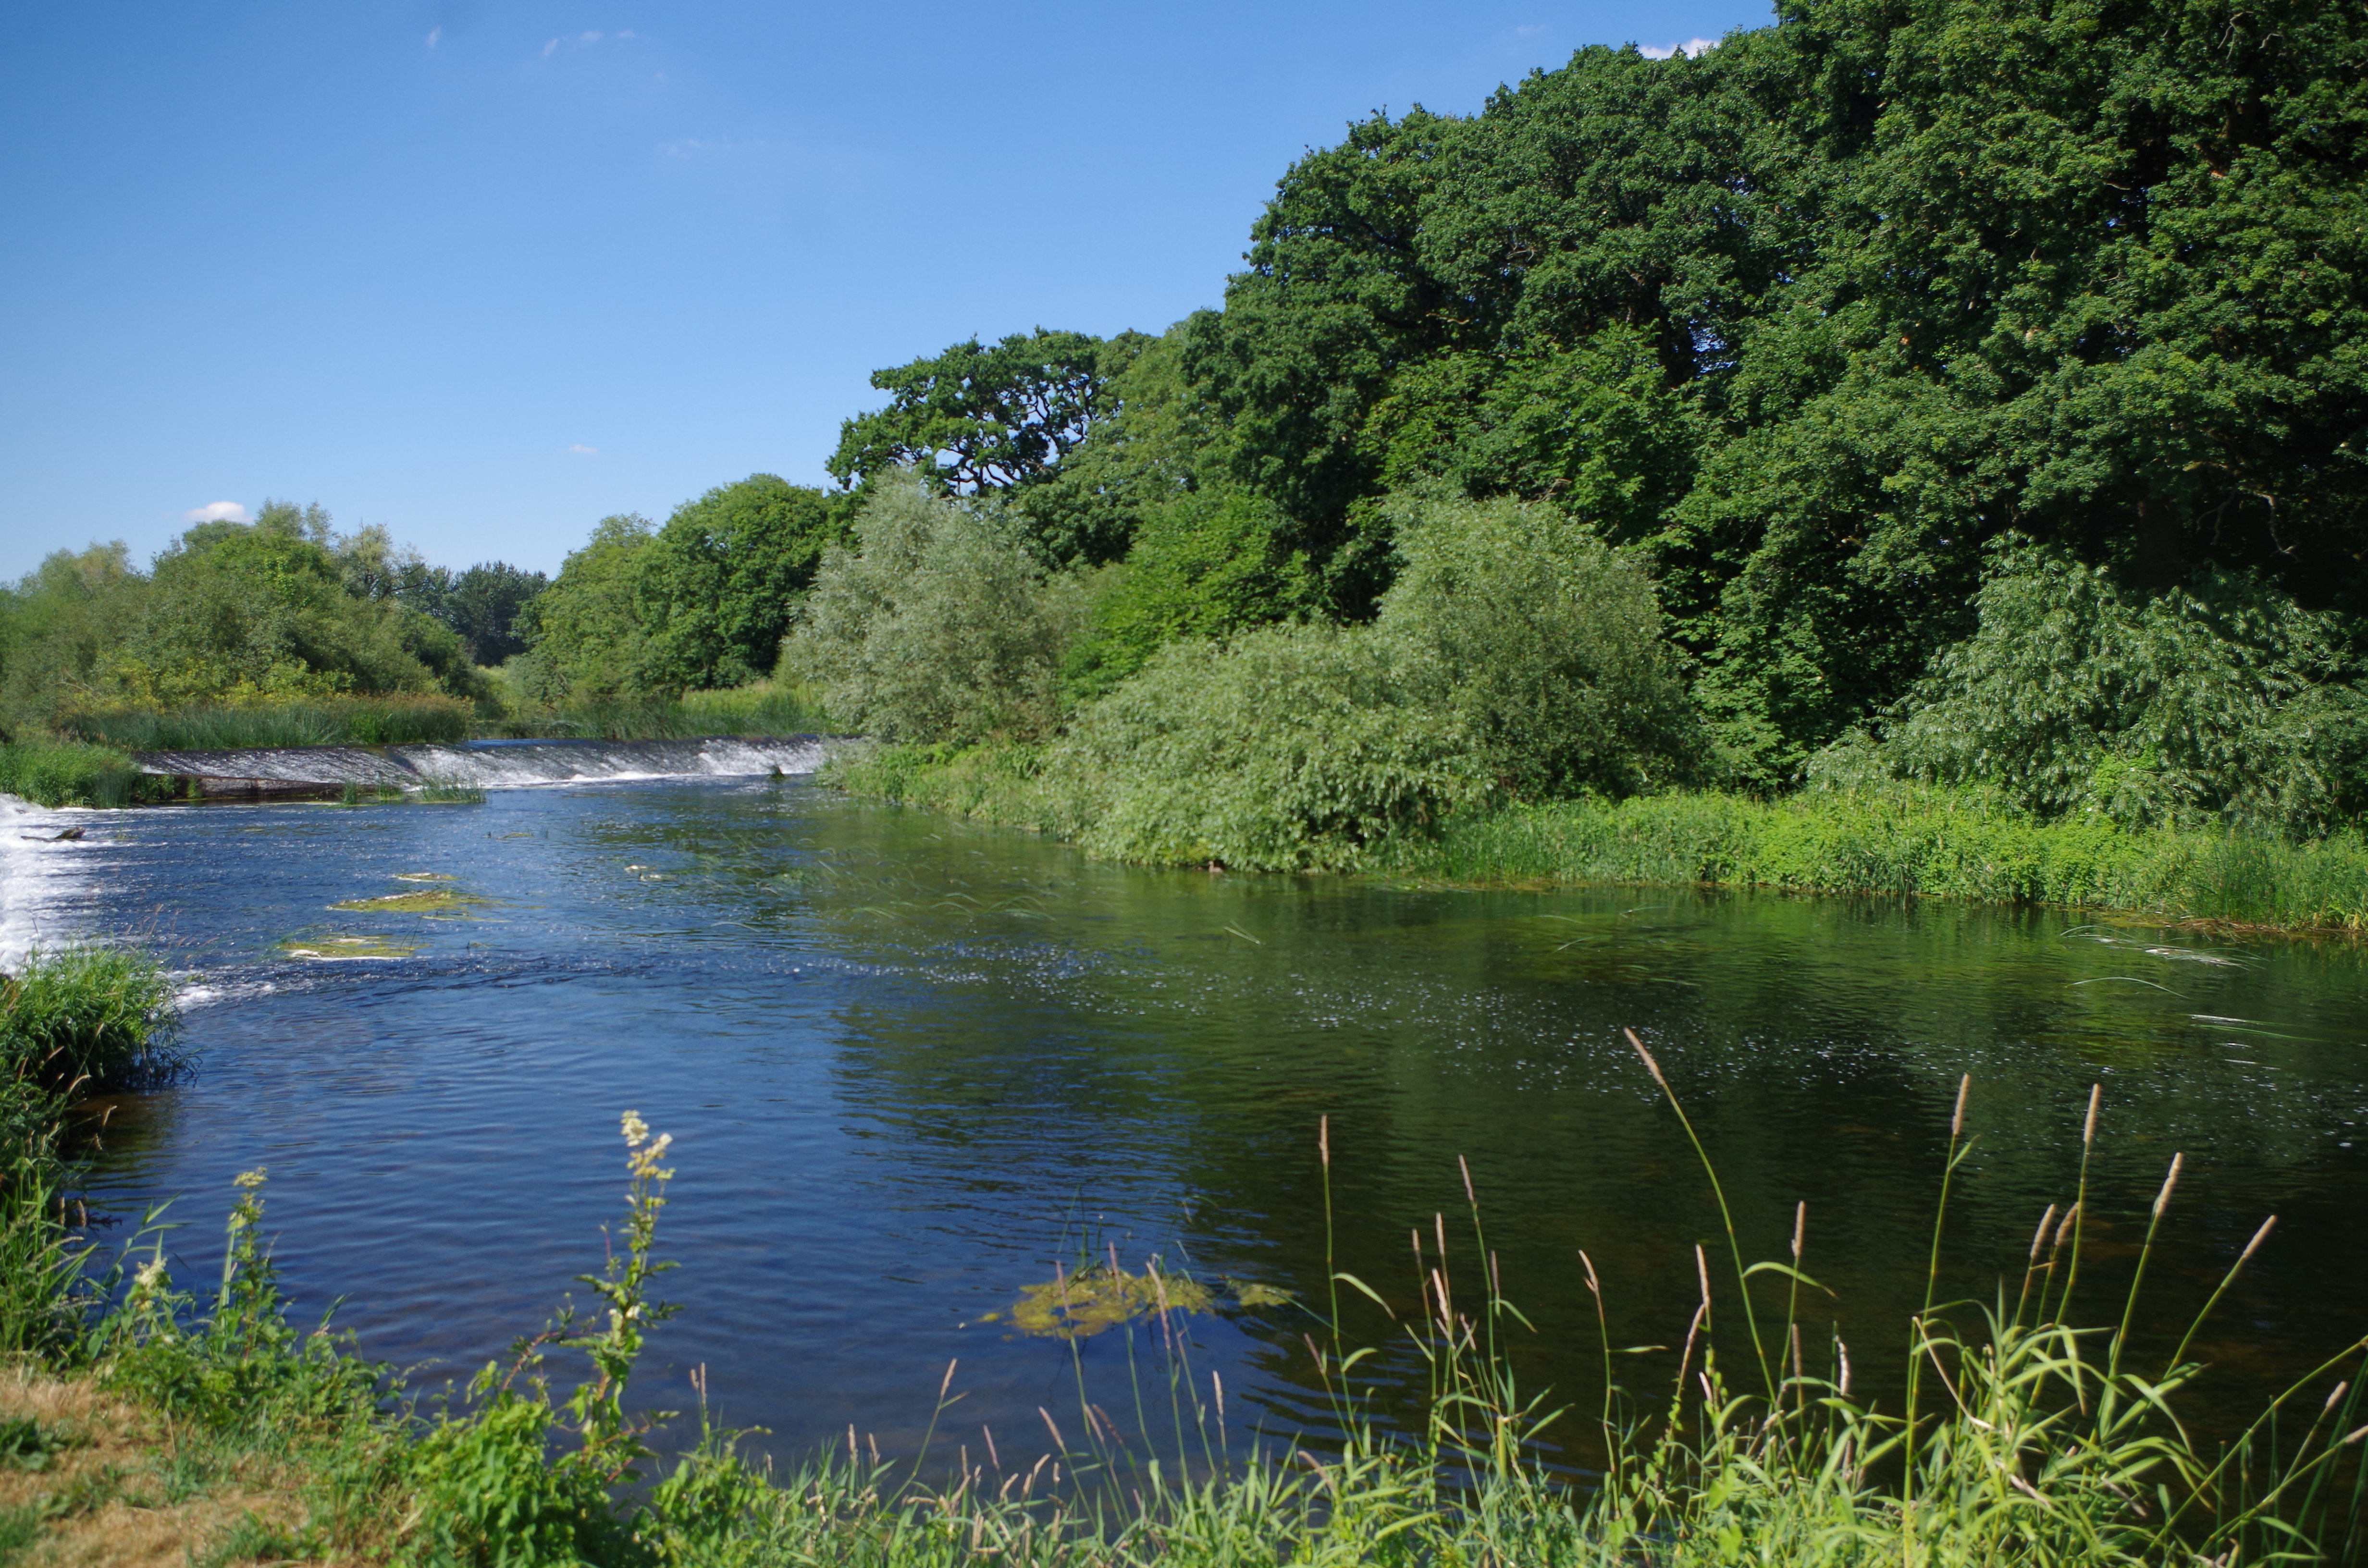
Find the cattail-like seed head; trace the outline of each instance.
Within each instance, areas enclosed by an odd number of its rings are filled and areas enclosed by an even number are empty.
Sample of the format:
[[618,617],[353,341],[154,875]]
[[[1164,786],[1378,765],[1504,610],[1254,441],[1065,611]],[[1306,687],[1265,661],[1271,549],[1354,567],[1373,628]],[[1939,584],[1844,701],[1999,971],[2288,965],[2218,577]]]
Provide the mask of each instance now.
[[2054,1238],[2054,1246],[2061,1248],[2071,1233],[2082,1206],[2077,1203],[2066,1209]]
[[1706,1309],[1710,1301],[1711,1295],[1707,1271],[1706,1255],[1702,1244],[1697,1244],[1695,1248],[1699,1283],[1702,1300]]
[[2085,1119],[2083,1135],[2084,1150],[2092,1145],[2096,1129],[2101,1096],[2101,1083],[2093,1084]]
[[2363,1437],[2368,1437],[2368,1426],[2364,1426],[2350,1433],[2342,1441],[2344,1447],[2359,1443]]
[[2151,1218],[2157,1221],[2161,1217],[2173,1193],[2183,1162],[2183,1153],[2175,1152],[2164,1182],[2152,1209]]
[[2273,1214],[2266,1219],[2251,1238],[2238,1258],[2237,1267],[2242,1267],[2262,1244],[2277,1222],[2277,1216]]
[[2047,1238],[2056,1212],[2056,1206],[2051,1203],[2041,1218],[2030,1248],[2030,1260],[2033,1265]]
[[1443,1265],[1447,1249],[1444,1237],[1443,1214],[1435,1211],[1434,1219],[1437,1250],[1440,1260]]
[[1464,1156],[1458,1154],[1458,1164],[1468,1203],[1476,1209],[1476,1198],[1467,1162]]
[[951,1360],[942,1380],[939,1399],[942,1403],[958,1364],[958,1358]]
[[1970,1088],[1970,1073],[1962,1075],[1952,1119],[1951,1134],[1952,1142],[1962,1135],[1968,1096]]
[[1319,1118],[1319,1154],[1322,1165],[1328,1170],[1329,1161],[1328,1132],[1328,1113]]
[[2333,1409],[2349,1387],[2348,1381],[2340,1381],[2331,1391],[2322,1407],[2322,1417]]
[[1836,1338],[1839,1366],[1839,1396],[1847,1400],[1850,1389],[1851,1374],[1846,1342]]
[[1802,1259],[1804,1242],[1805,1210],[1805,1200],[1798,1200],[1796,1204],[1795,1224],[1791,1244],[1791,1254],[1796,1267]]
[[1578,1253],[1587,1277],[1588,1286],[1591,1292],[1600,1300],[1601,1293],[1599,1278],[1588,1256],[1583,1248]]
[[1623,1028],[1623,1033],[1646,1067],[1656,1083],[1667,1092],[1668,1088],[1668,1083],[1657,1062],[1633,1028]]

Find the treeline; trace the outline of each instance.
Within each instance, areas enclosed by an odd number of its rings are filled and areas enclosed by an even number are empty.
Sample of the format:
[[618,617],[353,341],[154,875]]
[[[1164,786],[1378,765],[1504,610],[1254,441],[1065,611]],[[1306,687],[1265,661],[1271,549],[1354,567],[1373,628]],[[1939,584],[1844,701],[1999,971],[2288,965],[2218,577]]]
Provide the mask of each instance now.
[[[914,743],[1024,742],[1024,753],[951,762],[981,808],[1063,826],[1115,853],[1270,865],[1350,863],[1373,838],[1486,801],[1715,785],[1756,792],[1898,782],[1974,791],[2000,811],[2143,826],[2234,825],[2310,837],[2357,821],[2368,800],[2368,712],[2359,685],[2368,586],[2368,22],[2328,7],[1824,1],[1690,60],[1595,48],[1501,91],[1475,116],[1375,116],[1285,174],[1219,310],[1151,337],[1019,336],[882,373],[889,408],[849,423],[833,466],[843,483],[919,487],[871,504],[854,551],[827,562],[789,656],[866,731]],[[916,788],[913,759],[887,759],[866,778]]]
[[[838,723],[905,745],[996,748],[993,772],[1040,791],[1030,810],[1128,854],[1271,865],[1353,863],[1372,839],[1491,802],[1717,786],[1758,794],[1896,781],[1965,791],[2032,817],[2324,835],[2368,810],[2368,450],[2367,17],[2324,6],[1816,0],[1691,59],[1596,48],[1498,92],[1474,116],[1376,115],[1284,173],[1224,301],[1154,336],[1042,331],[959,346],[874,376],[887,406],[846,422],[825,492],[759,475],[685,505],[665,525],[612,517],[512,619],[505,692],[541,704],[741,685],[776,672],[823,691]],[[424,639],[406,656],[455,690]]]
[[253,523],[212,520],[192,528],[142,571],[120,543],[57,553],[0,597],[0,723],[53,727],[85,713],[314,700],[355,695],[436,695],[474,700],[493,696],[484,669],[521,651],[518,614],[544,586],[543,576],[493,562],[454,574],[394,544],[381,526],[339,534],[322,507],[268,502]]

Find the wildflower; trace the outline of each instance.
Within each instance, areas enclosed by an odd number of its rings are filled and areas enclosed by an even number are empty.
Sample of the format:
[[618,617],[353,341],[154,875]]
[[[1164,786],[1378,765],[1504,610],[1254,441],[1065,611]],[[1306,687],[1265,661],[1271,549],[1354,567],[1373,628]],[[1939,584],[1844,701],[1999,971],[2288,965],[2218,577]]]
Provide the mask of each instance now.
[[622,1134],[629,1148],[637,1148],[649,1135],[649,1126],[640,1116],[637,1110],[629,1109],[622,1114],[621,1124]]
[[134,1295],[144,1295],[156,1290],[161,1284],[167,1282],[167,1268],[164,1259],[157,1257],[140,1267],[134,1274]]
[[267,1167],[260,1166],[241,1174],[234,1178],[234,1185],[244,1190],[251,1191],[263,1186],[267,1179]]

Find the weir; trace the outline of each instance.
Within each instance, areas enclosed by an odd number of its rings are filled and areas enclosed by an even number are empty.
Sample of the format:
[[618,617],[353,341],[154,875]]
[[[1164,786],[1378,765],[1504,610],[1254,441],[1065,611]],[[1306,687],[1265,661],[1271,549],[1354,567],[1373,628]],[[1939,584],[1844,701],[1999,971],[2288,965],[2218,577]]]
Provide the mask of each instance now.
[[812,773],[827,753],[823,736],[803,735],[632,742],[557,739],[367,746],[281,747],[213,751],[166,751],[134,754],[144,772],[174,778],[192,795],[209,797],[292,798],[340,790],[348,786],[418,789],[433,785],[504,789],[594,781]]

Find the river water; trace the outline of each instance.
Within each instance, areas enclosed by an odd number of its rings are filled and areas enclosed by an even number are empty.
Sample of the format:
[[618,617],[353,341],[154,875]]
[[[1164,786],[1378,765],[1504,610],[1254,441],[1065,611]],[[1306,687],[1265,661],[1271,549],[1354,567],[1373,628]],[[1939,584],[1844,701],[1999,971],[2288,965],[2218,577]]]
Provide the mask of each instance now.
[[[1412,1314],[1415,1229],[1477,1289],[1459,1155],[1467,1161],[1503,1289],[1536,1326],[1508,1340],[1526,1383],[1592,1410],[1600,1353],[1578,1249],[1601,1270],[1615,1345],[1677,1344],[1699,1293],[1693,1244],[1722,1235],[1701,1166],[1621,1030],[1650,1040],[1723,1175],[1749,1256],[1782,1256],[1804,1200],[1813,1355],[1832,1324],[1850,1342],[1863,1392],[1881,1392],[1916,1304],[1959,1075],[1975,1080],[1941,1292],[1984,1298],[2018,1273],[2041,1210],[2071,1196],[2089,1085],[2104,1085],[2096,1167],[2093,1316],[2106,1317],[2171,1153],[2186,1156],[2141,1320],[2176,1332],[2266,1214],[2281,1226],[2202,1337],[2210,1425],[2368,1328],[2368,965],[2355,945],[2203,937],[2045,911],[1650,889],[1469,892],[1099,865],[1042,839],[844,801],[800,778],[708,778],[494,790],[481,804],[222,806],[12,818],[2,937],[138,934],[182,971],[191,1071],[179,1084],[108,1106],[95,1194],[126,1236],[145,1206],[168,1199],[181,1277],[208,1277],[236,1172],[265,1165],[275,1252],[302,1312],[326,1310],[423,1389],[461,1378],[544,1322],[621,1213],[623,1109],[676,1137],[662,1242],[680,1316],[656,1330],[638,1397],[679,1410],[703,1365],[720,1417],[786,1457],[860,1428],[889,1453],[915,1448],[954,1361],[940,1442],[1032,1459],[1087,1399],[1133,1442],[1167,1426],[1155,1324],[1071,1341],[1017,1333],[1008,1317],[1021,1291],[1099,1256],[1137,1270],[1151,1255],[1210,1285],[1222,1310],[1185,1320],[1202,1400],[1223,1377],[1232,1440],[1325,1429],[1299,1307],[1238,1304],[1246,1283],[1320,1303],[1327,1293],[1318,1119],[1329,1117],[1336,1265]],[[1350,1290],[1349,1335],[1394,1346],[1390,1320]],[[457,896],[422,913],[331,906],[419,891]],[[1622,1360],[1636,1392],[1666,1388],[1675,1354]],[[29,845],[16,830],[72,821],[81,842]],[[1385,1383],[1418,1365],[1401,1348],[1374,1362]],[[1718,1273],[1734,1368],[1732,1272]]]

